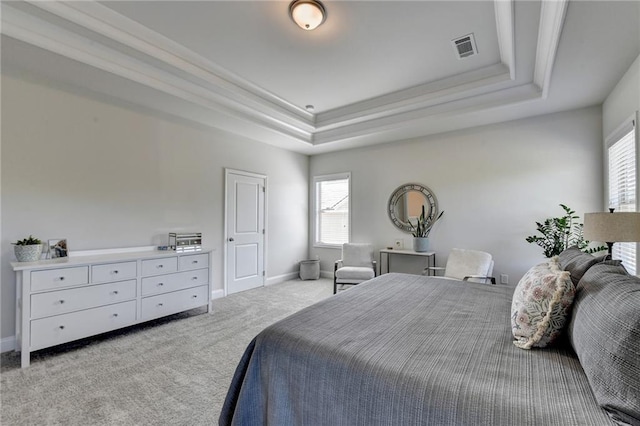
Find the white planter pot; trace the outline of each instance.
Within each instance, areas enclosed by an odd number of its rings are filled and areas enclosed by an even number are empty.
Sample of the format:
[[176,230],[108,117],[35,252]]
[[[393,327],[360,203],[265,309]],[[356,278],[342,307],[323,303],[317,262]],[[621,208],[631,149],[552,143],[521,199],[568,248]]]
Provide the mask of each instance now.
[[429,244],[428,243],[428,238],[426,237],[414,237],[413,240],[413,247],[414,251],[419,252],[427,252]]
[[31,245],[14,245],[14,252],[16,257],[19,262],[33,262],[39,260],[41,256],[43,247],[42,244],[35,244]]

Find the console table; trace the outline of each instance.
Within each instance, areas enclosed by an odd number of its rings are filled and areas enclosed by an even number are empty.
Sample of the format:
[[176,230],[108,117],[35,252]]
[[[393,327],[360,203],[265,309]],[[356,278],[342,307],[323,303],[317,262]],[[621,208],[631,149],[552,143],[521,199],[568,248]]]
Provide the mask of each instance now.
[[[426,268],[435,266],[435,252],[417,252],[413,250],[403,249],[381,249],[379,257],[380,257],[380,274],[389,273],[390,269],[391,259],[394,256],[413,256],[424,257],[426,261]],[[382,260],[383,260],[383,254],[385,255],[386,261],[386,272],[383,271],[383,265],[385,265]]]
[[21,366],[25,369],[30,363],[30,352],[117,329],[202,306],[210,312],[211,293],[210,282],[210,250],[184,253],[149,250],[137,252],[79,256],[32,262],[14,262],[10,264],[16,274],[16,330],[17,348],[21,353]]

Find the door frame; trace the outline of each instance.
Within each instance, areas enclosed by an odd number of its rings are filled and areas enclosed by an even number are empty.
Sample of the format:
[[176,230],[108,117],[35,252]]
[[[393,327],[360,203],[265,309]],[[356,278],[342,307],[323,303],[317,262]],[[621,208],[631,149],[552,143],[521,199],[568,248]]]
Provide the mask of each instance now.
[[223,249],[224,247],[223,266],[224,296],[228,296],[228,272],[227,268],[228,250],[228,236],[227,231],[228,219],[227,214],[228,208],[228,185],[229,175],[232,174],[256,178],[264,180],[264,201],[263,206],[264,228],[263,247],[262,251],[263,261],[263,268],[265,273],[262,278],[262,286],[266,285],[266,274],[268,270],[267,257],[268,216],[267,214],[268,210],[268,177],[267,175],[230,168],[225,168],[223,215],[224,219],[223,228]]

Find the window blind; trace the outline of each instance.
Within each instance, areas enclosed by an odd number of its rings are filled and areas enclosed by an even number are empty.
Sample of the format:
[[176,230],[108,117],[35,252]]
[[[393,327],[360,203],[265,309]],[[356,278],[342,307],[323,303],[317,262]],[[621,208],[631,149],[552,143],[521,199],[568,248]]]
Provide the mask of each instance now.
[[[636,212],[637,200],[637,184],[636,137],[635,122],[631,121],[631,130],[625,129],[623,135],[615,139],[608,149],[608,184],[609,206],[619,212]],[[637,243],[615,243],[613,249],[613,258],[622,260],[624,266],[630,274],[635,275],[637,270]]]
[[316,233],[316,244],[340,245],[349,241],[349,186],[349,175],[343,175],[324,177],[317,177],[315,186],[316,198]]

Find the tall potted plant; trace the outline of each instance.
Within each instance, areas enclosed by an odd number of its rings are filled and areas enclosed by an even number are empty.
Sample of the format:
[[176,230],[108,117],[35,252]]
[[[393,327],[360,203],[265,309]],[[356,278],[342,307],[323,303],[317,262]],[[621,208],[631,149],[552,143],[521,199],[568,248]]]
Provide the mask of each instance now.
[[14,252],[16,257],[19,262],[31,262],[39,260],[42,253],[42,241],[30,235],[29,237],[18,241],[14,243]]
[[421,214],[417,220],[415,226],[410,222],[409,222],[412,228],[413,244],[414,251],[419,252],[424,252],[428,251],[428,237],[433,226],[443,215],[444,211],[440,212],[438,216],[434,219],[430,216],[425,216],[425,207],[423,204]]
[[541,235],[533,235],[526,237],[526,242],[538,244],[543,250],[544,256],[548,258],[558,255],[567,248],[575,246],[588,253],[594,253],[608,249],[604,246],[600,246],[588,249],[589,241],[585,240],[583,234],[583,224],[577,221],[579,216],[575,215],[575,211],[563,204],[559,205],[566,212],[562,217],[548,218],[541,222],[536,222],[536,231]]

